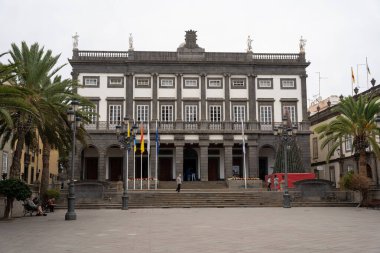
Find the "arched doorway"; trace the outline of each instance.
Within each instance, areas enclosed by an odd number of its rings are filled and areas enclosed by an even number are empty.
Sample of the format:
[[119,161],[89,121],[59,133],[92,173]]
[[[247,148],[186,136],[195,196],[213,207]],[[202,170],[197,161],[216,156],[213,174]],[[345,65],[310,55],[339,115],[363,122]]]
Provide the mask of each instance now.
[[120,181],[124,178],[122,176],[123,166],[123,156],[122,151],[119,146],[112,146],[108,148],[107,152],[108,162],[107,171],[108,179],[111,181]]
[[99,153],[96,147],[91,145],[90,146],[82,150],[82,157],[83,179],[86,180],[98,180],[98,169]]
[[189,147],[184,149],[183,168],[183,177],[184,181],[190,181],[191,179],[191,175],[194,171],[195,173],[199,170],[197,168],[198,162],[198,155],[195,149]]
[[267,145],[263,145],[259,150],[259,178],[263,180],[264,180],[266,175],[274,173],[273,172],[273,170],[275,162],[275,149],[273,146]]

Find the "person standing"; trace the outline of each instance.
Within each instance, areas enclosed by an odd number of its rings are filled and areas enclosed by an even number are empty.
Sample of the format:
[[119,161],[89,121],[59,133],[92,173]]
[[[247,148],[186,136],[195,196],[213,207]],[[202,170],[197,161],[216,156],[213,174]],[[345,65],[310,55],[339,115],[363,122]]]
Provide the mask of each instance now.
[[177,185],[177,186],[176,190],[179,194],[181,187],[182,180],[181,175],[180,173],[176,179]]
[[279,180],[276,174],[274,177],[274,187],[275,191],[277,191],[279,183]]
[[270,191],[271,191],[271,179],[268,175],[267,184],[267,190]]

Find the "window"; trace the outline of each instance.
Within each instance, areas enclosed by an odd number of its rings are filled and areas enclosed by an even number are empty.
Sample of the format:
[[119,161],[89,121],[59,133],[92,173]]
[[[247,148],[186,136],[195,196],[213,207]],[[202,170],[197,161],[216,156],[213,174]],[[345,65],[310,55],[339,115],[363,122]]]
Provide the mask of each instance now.
[[88,107],[90,106],[83,107],[83,111],[87,113],[88,113],[88,118],[89,116],[90,122],[89,121],[88,125],[95,125],[97,122],[97,105],[96,103],[94,107]]
[[136,87],[141,87],[139,86],[147,88],[150,87],[150,78],[146,77],[147,78],[136,78]]
[[222,80],[220,79],[209,79],[208,82],[208,87],[211,88],[221,88],[222,86]]
[[112,125],[120,125],[121,117],[121,105],[109,105],[109,124]]
[[284,117],[288,112],[288,117],[290,117],[291,122],[294,126],[295,123],[297,123],[296,112],[296,106],[292,105],[285,105],[287,106],[283,106],[283,113]]
[[196,122],[197,120],[197,105],[185,105],[185,121],[188,122]]
[[243,105],[237,105],[233,106],[233,121],[236,122],[240,122],[245,121],[245,106]]
[[174,79],[160,79],[160,87],[174,87]]
[[333,166],[329,166],[329,171],[330,181],[335,183],[335,167]]
[[162,105],[161,108],[161,121],[168,122],[172,122],[173,120],[173,106],[171,105]]
[[123,87],[123,77],[108,77],[108,87]]
[[312,139],[313,151],[312,149],[313,154],[313,158],[316,159],[318,158],[318,139],[319,138],[315,137]]
[[184,79],[184,87],[187,88],[198,88],[198,79]]
[[296,79],[281,79],[281,88],[284,89],[295,89],[296,87]]
[[137,121],[139,122],[144,121],[142,122],[147,122],[149,118],[149,106],[147,105],[137,105]]
[[351,152],[352,150],[352,137],[351,135],[347,135],[345,138],[345,151],[347,152]]
[[241,78],[239,79],[232,79],[232,88],[245,88],[245,84],[246,80]]
[[209,107],[209,118],[211,122],[221,122],[221,106],[217,105],[213,105]]
[[2,157],[2,171],[3,175],[4,173],[8,173],[8,154],[7,152],[3,152]]
[[272,106],[266,105],[268,106],[260,106],[260,122],[266,124],[272,124]]
[[273,87],[273,79],[258,79],[258,88],[261,89],[272,89]]
[[99,87],[99,77],[95,77],[85,76],[83,78],[83,82],[84,86],[95,87]]

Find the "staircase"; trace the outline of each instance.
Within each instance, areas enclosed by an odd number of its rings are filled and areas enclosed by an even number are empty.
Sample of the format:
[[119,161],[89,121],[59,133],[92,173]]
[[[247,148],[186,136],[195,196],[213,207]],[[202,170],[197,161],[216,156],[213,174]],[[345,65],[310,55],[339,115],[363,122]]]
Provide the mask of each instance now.
[[[128,205],[130,209],[137,208],[207,208],[242,207],[282,207],[283,196],[283,192],[239,191],[235,191],[215,189],[203,190],[198,190],[186,189],[178,193],[173,188],[169,190],[147,191],[129,191],[129,200]],[[85,201],[78,199],[76,204],[76,208],[81,209],[121,209],[121,194],[110,199]],[[311,207],[309,206],[343,207],[356,206],[357,203],[346,201],[339,202],[335,201],[316,201],[308,202],[296,201],[291,203],[293,207],[304,206]],[[56,207],[65,209],[67,206],[62,204]]]
[[[227,185],[225,181],[186,181],[182,183],[181,188],[182,189],[227,189]],[[176,181],[160,181],[158,187],[160,189],[176,189],[177,186]]]

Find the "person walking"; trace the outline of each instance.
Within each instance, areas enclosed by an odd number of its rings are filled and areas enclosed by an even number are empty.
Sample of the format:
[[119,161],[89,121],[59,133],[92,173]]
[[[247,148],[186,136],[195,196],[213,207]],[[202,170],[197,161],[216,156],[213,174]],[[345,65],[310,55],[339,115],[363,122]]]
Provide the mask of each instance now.
[[276,174],[274,177],[274,188],[276,192],[278,190],[279,180]]
[[181,175],[180,173],[176,179],[177,185],[176,191],[179,193],[181,189],[182,180]]
[[271,179],[268,175],[267,184],[267,190],[270,191],[271,191]]

